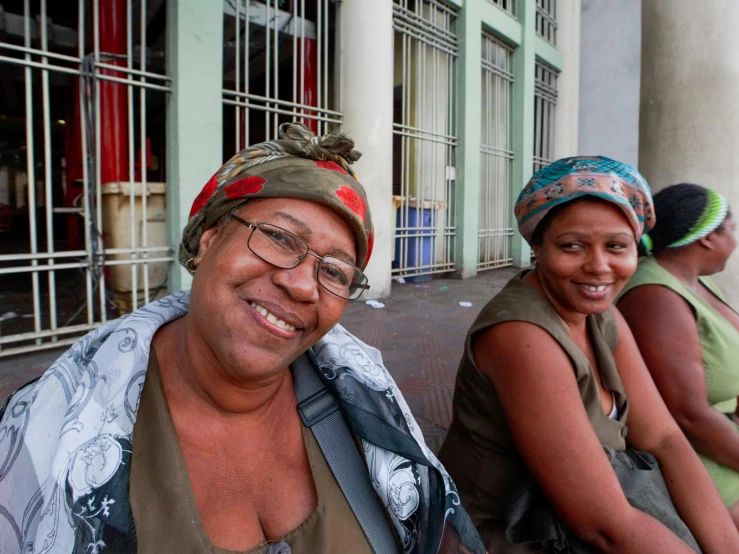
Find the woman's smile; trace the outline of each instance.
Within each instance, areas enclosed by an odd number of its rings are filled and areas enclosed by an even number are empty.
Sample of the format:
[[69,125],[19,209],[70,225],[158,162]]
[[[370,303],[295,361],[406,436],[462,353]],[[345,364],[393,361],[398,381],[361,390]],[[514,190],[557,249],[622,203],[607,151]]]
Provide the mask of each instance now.
[[[269,332],[279,337],[287,339],[292,339],[300,334],[299,327],[302,331],[302,325],[297,326],[287,322],[265,307],[257,302],[251,301],[248,304],[251,309],[250,311],[255,321]],[[291,321],[295,322],[295,318],[287,317]]]
[[577,288],[579,294],[590,300],[601,300],[609,298],[610,293],[613,283],[599,283],[577,282],[573,282]]

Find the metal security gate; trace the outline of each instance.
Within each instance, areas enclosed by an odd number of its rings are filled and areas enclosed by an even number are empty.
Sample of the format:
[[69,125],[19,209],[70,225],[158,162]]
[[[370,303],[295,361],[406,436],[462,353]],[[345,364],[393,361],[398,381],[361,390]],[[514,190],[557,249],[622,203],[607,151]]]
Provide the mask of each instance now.
[[510,195],[513,153],[511,128],[513,72],[512,62],[513,50],[493,36],[483,32],[482,43],[481,170],[478,242],[478,270],[507,266],[512,264],[510,246],[513,233]]
[[534,116],[535,127],[534,132],[534,149],[533,154],[534,162],[533,171],[535,172],[552,162],[554,157],[555,113],[557,98],[557,83],[558,75],[556,71],[538,60],[535,69],[535,93]]
[[236,152],[252,144],[277,137],[278,128],[281,123],[291,121],[302,121],[319,135],[339,128],[343,116],[338,109],[338,71],[333,70],[338,57],[335,47],[336,25],[336,3],[328,0],[267,0],[263,2],[252,0],[226,0],[224,7],[224,80],[223,84],[224,122],[224,158],[229,158]]
[[455,81],[458,46],[455,9],[437,0],[394,0],[395,56],[395,85],[393,165],[393,197],[396,210],[392,275],[398,277],[421,276],[454,270],[453,242],[456,231],[454,211],[455,153],[457,143],[455,113]]
[[61,2],[27,0],[0,9],[0,82],[0,277],[0,356],[68,344],[98,324],[132,310],[165,291],[168,269],[173,258],[166,236],[164,154],[165,102],[170,83],[164,69],[165,4],[163,0],[112,0]]

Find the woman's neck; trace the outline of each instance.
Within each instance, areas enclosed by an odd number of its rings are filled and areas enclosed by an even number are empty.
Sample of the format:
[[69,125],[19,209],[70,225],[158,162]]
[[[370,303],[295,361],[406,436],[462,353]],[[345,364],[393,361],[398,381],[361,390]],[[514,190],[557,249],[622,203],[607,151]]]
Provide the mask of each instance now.
[[[252,380],[237,378],[218,360],[214,352],[201,337],[194,336],[186,316],[167,325],[158,331],[151,345],[156,351],[167,395],[171,394],[197,407],[205,414],[229,416],[256,416],[256,419],[270,418],[278,412],[283,413],[287,405],[295,402],[293,384],[289,368],[265,377],[257,377]],[[240,375],[248,375],[248,371],[241,370]]]
[[667,252],[663,252],[654,257],[658,264],[690,288],[694,288],[698,286],[701,273],[698,265],[692,257],[681,254]]

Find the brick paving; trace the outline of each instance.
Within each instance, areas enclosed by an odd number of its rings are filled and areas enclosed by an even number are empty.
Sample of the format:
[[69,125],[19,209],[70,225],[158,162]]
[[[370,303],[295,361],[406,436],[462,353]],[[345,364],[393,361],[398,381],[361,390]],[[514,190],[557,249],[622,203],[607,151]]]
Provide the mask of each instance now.
[[[386,306],[380,310],[361,304],[349,304],[340,323],[364,342],[381,350],[385,364],[403,393],[423,432],[429,446],[434,452],[438,451],[451,420],[451,407],[454,383],[466,333],[481,309],[506,283],[516,273],[510,269],[488,271],[468,280],[437,279],[421,284],[393,284],[391,297],[383,301]],[[471,302],[473,307],[461,307],[458,302]]]
[[[423,283],[393,284],[391,297],[384,300],[385,308],[375,309],[361,302],[349,303],[341,322],[348,330],[365,342],[379,349],[382,353],[385,364],[393,376],[417,419],[432,450],[438,451],[451,419],[451,405],[454,382],[466,332],[483,306],[516,273],[511,269],[486,271],[477,277],[465,280],[439,278]],[[61,349],[0,359],[0,406],[11,392],[26,382],[40,375],[60,355]],[[458,302],[471,302],[473,307],[461,307]]]

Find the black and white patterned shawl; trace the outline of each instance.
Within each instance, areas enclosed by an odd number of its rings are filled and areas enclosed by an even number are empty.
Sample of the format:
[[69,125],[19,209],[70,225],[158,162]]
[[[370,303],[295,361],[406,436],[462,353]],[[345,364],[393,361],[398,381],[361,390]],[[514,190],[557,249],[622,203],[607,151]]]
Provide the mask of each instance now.
[[[140,394],[144,383],[152,339],[159,327],[189,311],[189,291],[160,299],[122,318],[106,323],[77,342],[38,379],[13,395],[0,415],[0,553],[91,553],[136,552],[135,528],[128,499],[132,436]],[[323,381],[338,401],[351,431],[362,439],[369,475],[403,543],[403,553],[469,552],[480,553],[485,551],[446,471],[426,445],[421,432],[395,382],[384,366],[379,351],[364,344],[338,325],[311,348]]]

